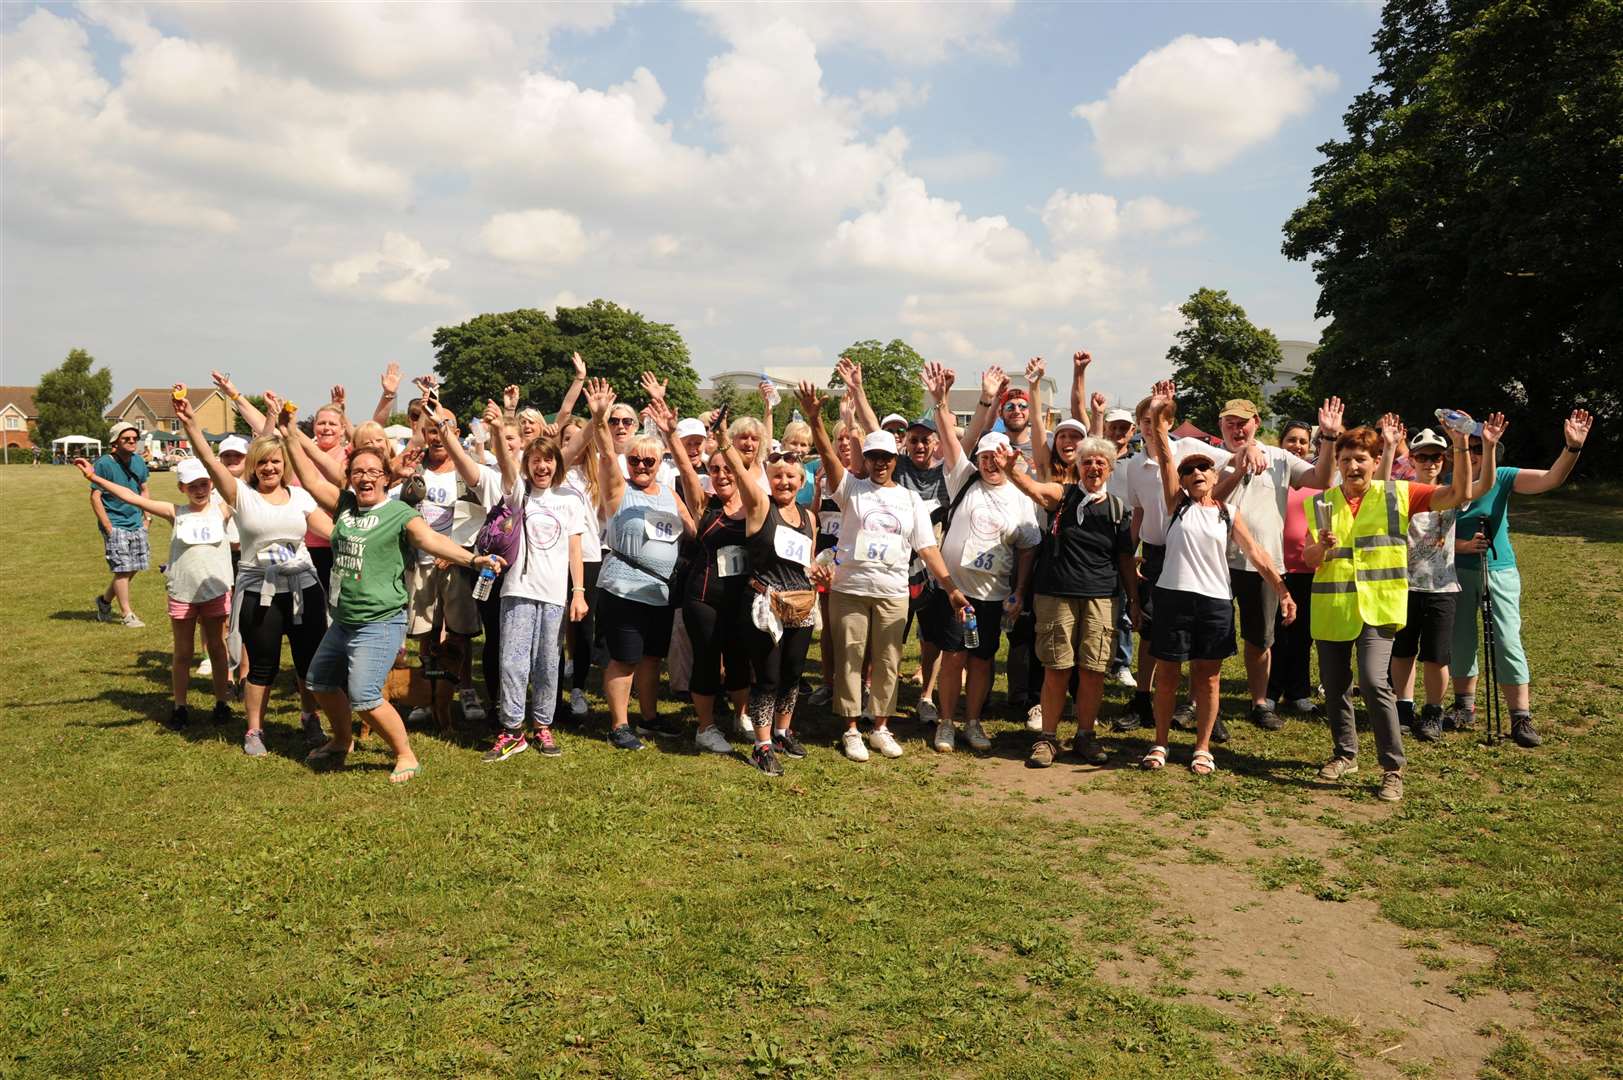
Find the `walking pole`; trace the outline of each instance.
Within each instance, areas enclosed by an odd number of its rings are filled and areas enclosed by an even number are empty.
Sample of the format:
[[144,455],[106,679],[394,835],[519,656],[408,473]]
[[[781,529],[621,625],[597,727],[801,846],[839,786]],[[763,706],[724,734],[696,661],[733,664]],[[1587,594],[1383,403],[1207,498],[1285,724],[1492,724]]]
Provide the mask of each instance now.
[[1482,616],[1484,640],[1482,665],[1483,669],[1483,683],[1487,696],[1484,718],[1485,727],[1489,733],[1488,742],[1490,746],[1502,739],[1501,722],[1497,691],[1494,646],[1496,642],[1492,613],[1491,580],[1485,565],[1483,571]]

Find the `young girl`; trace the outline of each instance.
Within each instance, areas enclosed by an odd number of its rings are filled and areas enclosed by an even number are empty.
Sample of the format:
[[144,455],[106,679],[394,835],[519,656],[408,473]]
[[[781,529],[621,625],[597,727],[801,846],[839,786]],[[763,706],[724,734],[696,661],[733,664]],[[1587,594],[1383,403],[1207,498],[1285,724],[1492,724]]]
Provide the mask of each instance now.
[[187,695],[196,629],[200,624],[210,661],[215,704],[211,719],[218,724],[232,719],[228,699],[230,668],[226,658],[225,629],[231,603],[232,559],[225,525],[231,509],[212,500],[212,485],[204,466],[194,458],[183,460],[176,470],[179,485],[189,501],[180,505],[150,499],[96,474],[89,461],[80,457],[73,462],[92,483],[173,526],[166,576],[173,636],[172,677],[173,703],[168,725],[178,731],[189,723]]
[[492,431],[506,499],[515,511],[522,510],[524,520],[515,561],[501,583],[500,612],[501,673],[500,716],[503,730],[482,760],[488,764],[502,761],[529,748],[525,733],[526,691],[530,694],[528,711],[536,746],[544,756],[559,756],[562,752],[551,730],[558,693],[561,633],[566,609],[571,623],[583,620],[586,614],[582,545],[585,511],[580,497],[563,489],[564,467],[558,439],[541,435],[523,447],[521,460],[515,461],[499,409],[492,402],[483,419]]

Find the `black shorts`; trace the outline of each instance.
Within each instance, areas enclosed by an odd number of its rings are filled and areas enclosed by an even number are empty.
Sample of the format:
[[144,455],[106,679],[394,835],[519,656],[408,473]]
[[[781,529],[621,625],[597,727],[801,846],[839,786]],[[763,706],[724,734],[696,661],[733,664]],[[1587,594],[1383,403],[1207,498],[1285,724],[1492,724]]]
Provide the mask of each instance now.
[[1151,640],[1151,655],[1157,659],[1170,661],[1221,660],[1236,654],[1232,602],[1190,592],[1169,590],[1156,585],[1154,589],[1157,617]]
[[1239,626],[1241,639],[1254,648],[1265,650],[1272,648],[1279,600],[1277,593],[1257,571],[1231,569],[1230,576],[1233,593],[1239,608]]
[[602,639],[608,650],[611,659],[623,663],[634,664],[646,657],[664,658],[669,650],[672,633],[674,609],[668,606],[654,606],[622,598],[600,587],[593,613]]
[[969,598],[976,615],[980,645],[971,651],[964,644],[964,621],[954,612],[947,593],[937,588],[932,588],[926,594],[929,598],[920,614],[920,630],[922,638],[944,652],[967,653],[978,659],[991,660],[996,656],[1000,642],[1003,607],[1000,601],[986,601]]
[[1155,586],[1163,571],[1166,549],[1164,545],[1157,545],[1146,542],[1141,545],[1142,549],[1142,563],[1139,569],[1140,579],[1138,593],[1143,620],[1139,630],[1141,638],[1153,640],[1153,619]]
[[1395,633],[1392,651],[1393,657],[1408,658],[1417,657],[1423,663],[1450,664],[1453,629],[1458,593],[1429,593],[1409,590],[1406,625]]

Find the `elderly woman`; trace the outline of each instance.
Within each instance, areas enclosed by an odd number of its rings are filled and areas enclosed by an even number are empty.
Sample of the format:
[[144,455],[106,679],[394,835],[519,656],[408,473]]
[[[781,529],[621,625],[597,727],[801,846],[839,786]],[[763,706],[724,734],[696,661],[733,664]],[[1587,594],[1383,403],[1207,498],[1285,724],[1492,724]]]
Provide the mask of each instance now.
[[612,424],[632,410],[616,401],[612,387],[602,378],[589,381],[586,393],[600,460],[599,486],[605,548],[596,612],[610,658],[603,683],[611,714],[610,743],[619,749],[634,751],[644,747],[627,720],[633,682],[641,705],[638,733],[675,737],[681,731],[657,717],[659,670],[670,644],[673,612],[671,590],[681,537],[695,534],[695,525],[688,509],[658,477],[665,446],[653,436],[630,436],[623,442],[625,474],[621,473]]
[[841,744],[847,757],[860,763],[869,757],[858,727],[862,711],[862,666],[865,649],[872,652],[871,708],[875,723],[868,742],[885,757],[901,757],[902,749],[887,726],[895,711],[898,671],[909,596],[908,567],[915,554],[946,591],[956,618],[970,605],[951,577],[935,541],[929,510],[916,493],[897,485],[894,474],[898,451],[895,436],[885,431],[872,432],[863,439],[863,459],[869,475],[862,479],[848,472],[836,454],[821,416],[824,397],[807,381],[798,388],[803,414],[812,421],[814,438],[835,501],[842,513],[830,604],[836,655],[836,713],[848,722]]
[[1409,522],[1415,514],[1446,511],[1468,500],[1471,476],[1463,437],[1451,431],[1455,463],[1451,487],[1376,478],[1383,451],[1382,435],[1367,426],[1339,434],[1334,443],[1334,460],[1342,482],[1313,498],[1308,513],[1309,544],[1303,550],[1304,561],[1315,569],[1310,627],[1316,643],[1335,753],[1318,773],[1323,780],[1340,780],[1357,772],[1357,735],[1350,691],[1354,663],[1384,775],[1377,796],[1384,801],[1401,801],[1405,761],[1395,697],[1390,676],[1394,637],[1407,621],[1409,609]]

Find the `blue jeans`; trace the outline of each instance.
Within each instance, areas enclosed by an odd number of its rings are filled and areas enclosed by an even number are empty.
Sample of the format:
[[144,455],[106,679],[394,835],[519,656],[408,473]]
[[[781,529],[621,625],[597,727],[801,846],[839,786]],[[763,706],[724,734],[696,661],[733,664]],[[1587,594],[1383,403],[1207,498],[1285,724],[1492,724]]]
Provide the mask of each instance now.
[[564,615],[563,605],[521,597],[501,598],[500,624],[501,676],[500,714],[503,728],[515,733],[523,728],[527,687],[529,692],[529,715],[534,726],[551,726],[558,693],[558,675],[560,663],[560,637]]
[[309,665],[305,683],[313,693],[346,692],[353,710],[367,712],[385,704],[384,688],[387,677],[405,640],[406,614],[404,609],[393,618],[379,622],[359,624],[331,623]]

